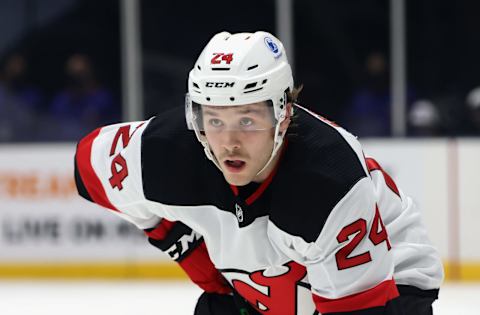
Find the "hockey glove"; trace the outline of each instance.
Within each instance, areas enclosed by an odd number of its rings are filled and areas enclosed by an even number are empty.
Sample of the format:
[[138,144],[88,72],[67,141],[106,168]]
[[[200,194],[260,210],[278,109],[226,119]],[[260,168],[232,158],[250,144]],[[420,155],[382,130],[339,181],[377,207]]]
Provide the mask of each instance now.
[[160,223],[154,228],[144,230],[151,244],[168,254],[172,259],[176,261],[187,274],[192,281],[205,291],[211,293],[226,294],[232,292],[226,281],[211,261],[204,241],[202,236],[181,222],[172,222],[162,218]]

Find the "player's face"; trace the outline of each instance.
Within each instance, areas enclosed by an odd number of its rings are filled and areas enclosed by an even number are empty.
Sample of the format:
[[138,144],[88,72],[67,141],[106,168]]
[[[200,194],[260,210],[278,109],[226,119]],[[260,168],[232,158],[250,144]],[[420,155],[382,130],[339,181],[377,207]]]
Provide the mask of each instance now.
[[271,155],[274,143],[274,120],[271,108],[265,102],[246,105],[225,107],[213,106],[202,106],[203,125],[206,138],[215,156],[228,183],[239,186],[245,185],[253,181],[260,182],[266,178],[274,166],[276,161],[272,161],[266,169],[260,174],[257,173],[265,166]]

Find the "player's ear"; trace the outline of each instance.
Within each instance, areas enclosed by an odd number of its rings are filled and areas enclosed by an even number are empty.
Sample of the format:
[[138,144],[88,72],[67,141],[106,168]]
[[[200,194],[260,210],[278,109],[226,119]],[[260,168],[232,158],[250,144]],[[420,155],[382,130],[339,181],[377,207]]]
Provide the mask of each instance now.
[[280,132],[285,132],[288,128],[289,124],[290,125],[292,113],[293,104],[291,103],[287,103],[286,113],[286,117],[280,124]]

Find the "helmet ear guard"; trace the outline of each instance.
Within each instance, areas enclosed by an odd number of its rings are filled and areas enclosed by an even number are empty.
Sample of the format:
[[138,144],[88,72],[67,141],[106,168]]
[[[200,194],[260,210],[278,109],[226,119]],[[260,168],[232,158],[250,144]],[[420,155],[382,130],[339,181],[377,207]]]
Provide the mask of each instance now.
[[283,142],[284,132],[280,132],[280,125],[287,116],[287,92],[293,90],[293,78],[291,69],[282,43],[270,33],[260,31],[253,33],[243,33],[231,34],[227,32],[218,33],[212,38],[203,50],[189,74],[188,83],[188,92],[185,98],[185,112],[188,129],[194,130],[197,137],[204,147],[206,155],[220,168],[201,129],[203,124],[201,111],[196,108],[196,104],[211,106],[239,106],[268,101],[273,105],[273,116],[275,123],[271,128],[275,128],[273,150],[270,159],[259,173],[263,171],[273,158]]

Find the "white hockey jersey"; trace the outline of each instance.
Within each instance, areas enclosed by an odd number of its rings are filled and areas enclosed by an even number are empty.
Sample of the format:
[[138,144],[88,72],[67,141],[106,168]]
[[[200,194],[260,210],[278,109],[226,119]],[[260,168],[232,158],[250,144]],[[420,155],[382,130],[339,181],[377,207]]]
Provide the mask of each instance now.
[[352,134],[296,104],[295,125],[289,129],[288,140],[277,169],[260,186],[253,183],[243,187],[229,186],[221,173],[205,156],[193,133],[185,128],[183,108],[172,110],[146,121],[120,124],[99,128],[80,141],[76,155],[76,181],[82,196],[112,210],[141,229],[153,228],[162,218],[183,222],[203,237],[213,263],[233,288],[263,314],[310,314],[344,312],[383,306],[398,295],[396,284],[411,285],[423,290],[439,288],[443,278],[443,270],[438,253],[429,241],[418,210],[409,198],[403,195],[392,180],[373,159],[365,159],[360,144]]

